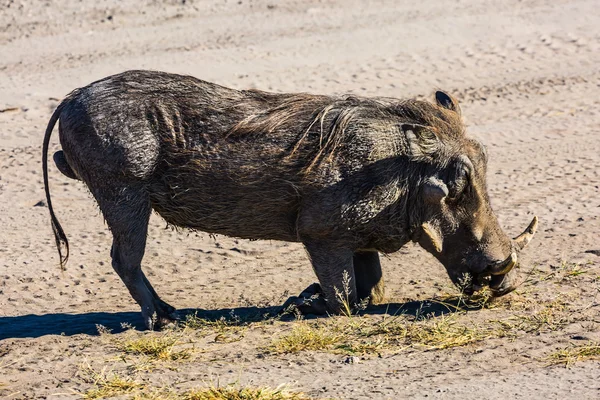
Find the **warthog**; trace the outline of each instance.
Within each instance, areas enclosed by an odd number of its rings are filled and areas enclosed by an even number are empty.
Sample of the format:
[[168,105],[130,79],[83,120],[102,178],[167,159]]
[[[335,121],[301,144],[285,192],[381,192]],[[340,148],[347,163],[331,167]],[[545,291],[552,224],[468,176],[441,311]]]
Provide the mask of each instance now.
[[69,93],[49,120],[43,143],[43,172],[47,201],[62,266],[68,259],[68,241],[54,213],[48,187],[47,157],[50,135],[58,119],[62,150],[54,154],[55,164],[64,175],[84,182],[95,198],[113,236],[112,265],[141,309],[146,326],[152,330],[176,318],[175,309],[160,299],[141,269],[150,214],[153,209],[171,225],[242,238],[278,240],[304,243],[320,285],[320,297],[302,311],[339,313],[345,303],[336,294],[349,279],[349,304],[368,298],[373,304],[383,301],[384,285],[378,252],[393,253],[410,241],[417,242],[444,265],[452,281],[470,294],[486,283],[497,296],[513,290],[517,254],[530,240],[538,226],[535,218],[523,234],[511,241],[502,231],[489,203],[486,186],[486,151],[481,144],[465,135],[459,106],[453,98],[438,90],[434,102],[388,98],[338,97],[304,94],[277,94],[254,90],[234,90],[186,76],[146,71],[129,71],[103,79]]

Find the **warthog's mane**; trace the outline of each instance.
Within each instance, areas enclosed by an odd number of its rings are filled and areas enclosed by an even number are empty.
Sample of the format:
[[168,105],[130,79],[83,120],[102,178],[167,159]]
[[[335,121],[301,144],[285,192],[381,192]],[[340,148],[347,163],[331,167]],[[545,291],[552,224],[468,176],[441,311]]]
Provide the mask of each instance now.
[[305,172],[309,172],[319,163],[324,160],[330,160],[349,132],[354,134],[363,129],[375,129],[396,126],[399,132],[402,124],[416,125],[425,128],[435,136],[430,136],[432,140],[422,141],[420,155],[438,153],[441,145],[453,147],[457,140],[464,136],[464,126],[459,112],[452,111],[427,101],[410,99],[404,100],[383,97],[367,98],[350,95],[340,96],[325,96],[306,94],[277,94],[255,91],[248,91],[260,96],[270,106],[263,108],[258,108],[232,127],[226,135],[233,137],[261,134],[275,134],[279,132],[294,132],[297,136],[297,140],[287,157],[301,156],[300,152],[303,144],[310,136],[318,137],[318,148],[315,155],[305,168]]

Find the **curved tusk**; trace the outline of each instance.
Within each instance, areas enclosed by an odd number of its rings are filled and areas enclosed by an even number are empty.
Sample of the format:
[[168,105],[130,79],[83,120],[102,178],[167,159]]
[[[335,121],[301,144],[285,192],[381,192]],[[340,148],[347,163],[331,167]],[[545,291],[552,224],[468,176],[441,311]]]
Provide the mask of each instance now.
[[535,215],[531,222],[524,232],[515,238],[514,237],[514,242],[518,250],[521,250],[528,245],[531,240],[535,234],[538,226],[538,219]]
[[498,275],[504,275],[511,271],[517,263],[517,254],[513,251],[508,258],[501,263],[488,269],[488,273],[495,276]]

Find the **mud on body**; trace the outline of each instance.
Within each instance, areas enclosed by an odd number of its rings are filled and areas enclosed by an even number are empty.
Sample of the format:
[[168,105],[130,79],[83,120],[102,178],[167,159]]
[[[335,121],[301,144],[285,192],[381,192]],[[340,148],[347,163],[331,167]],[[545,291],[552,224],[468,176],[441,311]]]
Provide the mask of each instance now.
[[[43,173],[49,210],[62,266],[68,258],[68,240],[54,213],[48,186],[47,155],[51,132],[58,120],[62,150],[53,155],[56,166],[65,176],[83,181],[93,194],[112,233],[111,263],[140,307],[147,328],[157,328],[177,318],[175,309],[160,299],[141,269],[151,210],[155,211],[172,225],[243,238],[300,242],[305,245],[319,283],[297,300],[303,312],[339,313],[346,303],[355,304],[365,298],[374,303],[383,302],[384,286],[379,254],[394,252],[410,241],[417,242],[443,264],[453,282],[469,293],[487,284],[497,296],[513,290],[519,251],[530,241],[538,225],[535,218],[523,234],[511,241],[501,229],[489,202],[486,185],[487,154],[481,144],[465,135],[459,104],[446,93],[436,92],[435,102],[347,96],[336,97],[305,94],[276,94],[253,90],[237,91],[190,77],[150,71],[130,71],[97,81],[68,95],[51,117],[43,143]],[[347,299],[335,295],[347,284]],[[313,297],[309,305],[303,297]]]

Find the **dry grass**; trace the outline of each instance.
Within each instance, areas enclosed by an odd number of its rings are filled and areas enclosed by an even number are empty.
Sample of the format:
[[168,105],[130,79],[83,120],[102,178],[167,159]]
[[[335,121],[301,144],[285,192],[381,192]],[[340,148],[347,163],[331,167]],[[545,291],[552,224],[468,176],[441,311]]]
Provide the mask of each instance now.
[[245,387],[241,388],[233,385],[222,387],[214,387],[192,390],[184,395],[182,399],[189,400],[310,400],[311,398],[302,393],[291,391],[284,385],[274,389],[268,388],[251,388]]
[[210,329],[213,330],[224,330],[236,326],[236,323],[223,317],[219,319],[215,320],[211,320],[199,317],[197,314],[191,314],[186,316],[186,318],[183,322],[183,327],[198,330]]
[[[447,294],[423,303],[423,308],[410,315],[401,315],[380,319],[357,314],[355,306],[348,304],[351,297],[349,276],[345,276],[342,287],[335,292],[344,308],[344,316],[314,321],[300,321],[292,326],[291,330],[273,340],[262,349],[271,354],[287,354],[305,351],[320,351],[353,355],[366,354],[396,353],[407,348],[421,348],[427,350],[439,350],[468,345],[492,338],[515,338],[523,334],[537,334],[559,330],[576,319],[567,294],[562,294],[554,299],[547,300],[540,297],[535,283],[529,282],[512,295],[502,298],[493,298],[490,291],[485,289],[471,296],[460,294]],[[210,320],[189,314],[179,328],[181,336],[190,330],[214,333],[214,342],[228,343],[241,340],[249,328],[264,327],[275,322],[277,318],[261,316],[251,316],[243,319],[231,313],[230,317]],[[173,351],[178,340],[167,334],[166,336],[145,336],[123,342],[119,348],[130,354],[143,354],[155,360],[175,360],[189,358],[189,350]],[[559,274],[553,277],[562,281],[565,276],[574,277],[582,275],[581,265],[562,261],[556,269]],[[501,317],[482,320],[478,315],[475,320],[465,317],[475,310],[480,314],[495,314]],[[438,313],[435,317],[430,311]]]
[[132,332],[127,334],[127,338],[120,340],[116,340],[116,344],[118,349],[128,354],[135,355],[144,355],[152,361],[178,361],[190,359],[194,350],[193,348],[181,348],[183,334],[171,331],[167,331],[160,334],[152,332],[141,334],[142,335]]
[[[447,296],[436,299],[431,303],[444,306],[448,313],[440,315],[427,314],[429,308],[425,307],[416,311],[413,315],[399,315],[382,319],[358,315],[344,316],[315,321],[301,321],[288,333],[275,339],[266,348],[267,352],[273,354],[285,354],[306,351],[320,351],[353,355],[366,354],[396,353],[408,348],[431,350],[439,350],[464,346],[494,338],[509,338],[514,339],[523,334],[538,334],[556,331],[577,319],[577,313],[569,306],[571,302],[567,295],[562,294],[551,300],[546,301],[526,296],[513,295],[511,299],[493,299],[485,292],[477,296],[466,297],[456,296]],[[483,308],[487,314],[507,315],[506,311],[510,311],[509,317],[504,318],[487,319],[482,321],[471,320],[467,315],[478,316]],[[470,314],[473,309],[478,310],[476,314]]]
[[280,354],[296,353],[303,351],[310,351],[327,350],[343,339],[343,335],[334,333],[326,327],[321,327],[310,324],[304,321],[300,321],[296,326],[294,326],[291,332],[276,339],[266,349],[269,353]]
[[168,388],[146,388],[140,393],[135,393],[131,399],[134,400],[180,400],[184,397],[173,390]]
[[541,333],[551,331],[556,331],[565,326],[569,321],[569,317],[564,312],[566,307],[562,306],[556,307],[552,305],[548,305],[530,315],[518,316],[514,318],[518,320],[517,328],[527,333]]
[[421,320],[413,320],[405,316],[401,316],[385,319],[375,323],[369,317],[340,317],[323,322],[310,323],[303,321],[294,327],[291,332],[274,340],[266,349],[270,354],[281,354],[296,353],[304,351],[325,351],[346,354],[366,354],[381,353],[385,351],[395,352],[411,347],[423,347],[429,350],[436,350],[462,346],[482,340],[488,337],[499,337],[490,330],[482,330],[472,325],[459,322],[457,314]]
[[380,323],[362,330],[359,334],[378,337],[386,343],[399,349],[410,347],[423,347],[430,351],[462,346],[488,338],[497,336],[494,331],[480,328],[470,323],[459,322],[459,314],[451,314],[433,318],[428,318],[417,320],[395,317],[390,320],[385,320]]
[[[128,355],[141,356],[133,359],[136,363],[147,363],[152,369],[165,365],[164,361],[176,361],[189,359],[195,349],[189,346],[197,336],[215,335],[214,341],[227,343],[241,340],[246,332],[251,339],[250,331],[258,326],[268,334],[260,348],[273,355],[316,351],[348,355],[374,355],[399,353],[407,349],[430,351],[436,351],[471,345],[495,338],[515,339],[524,335],[539,334],[560,330],[566,325],[583,318],[576,307],[576,293],[563,293],[551,298],[537,287],[537,283],[525,285],[517,292],[505,298],[493,299],[486,290],[474,296],[448,295],[410,305],[405,314],[380,316],[364,315],[349,305],[350,294],[347,283],[337,294],[345,309],[345,316],[307,321],[301,319],[294,323],[282,325],[277,323],[275,327],[285,329],[284,333],[273,339],[268,338],[269,328],[275,324],[276,318],[250,318],[243,320],[233,315],[212,320],[192,315],[176,328],[162,333],[141,333],[131,330],[118,338],[103,331],[107,341]],[[237,400],[310,399],[305,395],[280,387],[275,389],[258,387],[212,386],[182,392],[168,385],[162,388],[152,387],[134,379],[145,375],[121,376],[104,370],[99,373],[90,372],[88,380],[93,386],[82,396],[89,399],[118,396],[140,400],[211,400],[228,399]],[[600,344],[589,343],[585,345],[558,350],[547,358],[550,363],[569,366],[578,361],[586,359],[600,359]],[[575,277],[582,275],[579,269],[567,264],[554,279],[563,281],[564,276]],[[128,366],[126,373],[132,372]]]
[[564,365],[568,367],[579,361],[594,359],[595,360],[600,359],[600,344],[593,342],[586,343],[588,344],[577,346],[572,346],[558,350],[550,355],[547,359],[551,365]]
[[188,315],[182,325],[183,330],[190,329],[204,331],[209,331],[215,334],[214,341],[221,343],[227,343],[236,342],[243,339],[245,332],[248,327],[254,320],[244,321],[232,313],[229,318],[222,317],[216,320],[212,320],[198,317],[196,313],[193,315]]
[[521,302],[519,305],[525,312],[502,320],[495,321],[504,331],[507,336],[517,336],[518,333],[523,332],[530,334],[539,334],[558,330],[574,320],[574,313],[568,308],[566,303],[562,296],[558,296],[555,300],[544,302],[538,302],[531,300]]
[[469,324],[459,323],[456,315],[443,316],[426,323],[412,323],[406,324],[404,332],[404,340],[407,345],[416,346],[422,346],[432,350],[436,350],[462,346],[482,340],[487,337],[492,336],[490,332],[487,332]]
[[344,270],[343,274],[342,285],[342,289],[335,287],[335,291],[336,297],[342,306],[341,311],[342,316],[351,317],[355,314],[354,313],[359,311],[365,309],[368,301],[366,300],[361,304],[351,304],[351,298],[352,292],[350,288],[351,279],[348,272]]
[[[227,317],[223,316],[217,319],[212,319],[200,317],[196,313],[187,315],[184,321],[178,327],[184,331],[194,330],[206,333],[215,334],[214,341],[220,343],[227,343],[236,342],[242,340],[248,330],[258,328],[263,329],[279,320],[286,315],[292,315],[295,310],[292,306],[284,312],[273,311],[273,314],[267,313],[248,313],[242,316],[235,314],[232,309]],[[260,307],[256,305],[253,306]]]
[[492,309],[500,307],[502,303],[501,299],[494,298],[491,291],[488,287],[484,287],[482,290],[469,296],[463,294],[462,292],[458,294],[450,293],[445,293],[433,299],[432,302],[433,302],[446,307],[449,312],[478,310],[483,309]]
[[572,262],[563,258],[557,266],[551,266],[552,272],[544,274],[540,279],[542,281],[552,281],[557,284],[562,284],[571,282],[575,278],[587,273],[590,267],[594,263],[590,261],[584,262]]
[[92,387],[83,393],[78,393],[83,399],[100,399],[114,397],[123,397],[135,400],[311,400],[311,398],[300,392],[290,390],[288,385],[281,385],[277,388],[263,387],[241,387],[237,384],[224,386],[219,385],[193,389],[185,392],[179,393],[169,386],[159,388],[151,387],[128,376],[122,376],[112,371],[107,371],[106,367],[99,372],[95,370],[89,365],[82,365],[80,369],[80,375],[86,383],[91,383]]
[[[179,393],[171,388],[152,388],[134,389],[126,394],[132,395],[131,400],[311,400],[312,398],[303,393],[290,390],[287,385],[281,385],[275,389],[268,387],[241,387],[238,385],[229,385],[225,386],[213,386],[209,387],[192,389],[183,393]],[[114,395],[122,395],[126,393],[121,392]],[[133,391],[137,389],[137,393]]]
[[[305,351],[320,351],[351,355],[366,354],[396,353],[408,348],[431,350],[439,350],[470,345],[487,339],[508,337],[513,339],[523,334],[537,334],[559,330],[575,319],[568,295],[563,294],[549,301],[540,299],[533,284],[524,285],[519,293],[500,299],[493,298],[490,291],[485,289],[472,296],[456,295],[444,295],[435,299],[412,315],[401,315],[380,319],[356,314],[356,308],[350,305],[349,277],[345,277],[343,287],[337,291],[338,300],[344,305],[345,316],[313,321],[299,321],[286,333],[274,339],[264,349],[269,354],[287,354]],[[262,326],[275,322],[274,318],[252,318],[244,320],[232,314],[229,318],[211,320],[189,315],[181,326],[180,336],[191,329],[215,333],[215,342],[229,343],[241,340],[249,327]],[[124,341],[119,348],[130,354],[143,354],[154,360],[176,360],[189,358],[189,350],[172,350],[179,340],[168,333],[163,336],[150,335]],[[475,310],[506,315],[502,310],[510,311],[510,316],[476,322],[465,316]],[[581,276],[580,266],[563,262],[559,268],[561,281],[564,276]],[[435,309],[439,313],[442,309],[446,314],[441,315],[426,314]]]
[[143,388],[144,385],[135,381],[130,377],[123,377],[113,372],[108,372],[105,368],[98,372],[96,371],[88,365],[83,367],[80,372],[85,381],[92,384],[92,387],[82,394],[82,397],[86,399],[99,399],[132,393],[134,390]]

